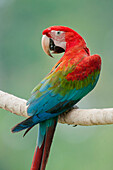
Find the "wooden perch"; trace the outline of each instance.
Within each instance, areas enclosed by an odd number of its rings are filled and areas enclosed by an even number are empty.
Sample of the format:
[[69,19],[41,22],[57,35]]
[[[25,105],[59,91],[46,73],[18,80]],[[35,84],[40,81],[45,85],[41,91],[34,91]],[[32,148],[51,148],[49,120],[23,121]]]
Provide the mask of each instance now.
[[[65,113],[59,116],[59,123],[63,123],[75,125],[89,126],[94,125],[100,125],[113,124],[113,108],[99,109],[85,109],[73,108],[72,110],[67,113]],[[20,116],[29,117],[27,114],[27,109],[26,102],[28,102],[24,99],[19,98],[13,95],[6,93],[2,91],[0,91],[0,108],[7,110],[10,112]]]

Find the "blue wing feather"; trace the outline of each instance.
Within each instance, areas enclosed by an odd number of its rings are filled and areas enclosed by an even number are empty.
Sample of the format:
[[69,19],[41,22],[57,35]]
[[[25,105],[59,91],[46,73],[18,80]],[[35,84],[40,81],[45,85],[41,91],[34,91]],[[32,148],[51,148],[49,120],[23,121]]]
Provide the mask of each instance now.
[[[99,75],[98,75],[96,79],[94,84],[92,86],[91,82],[88,86],[76,90],[76,88],[67,92],[68,93],[64,96],[58,93],[55,93],[54,90],[49,90],[49,85],[45,80],[43,83],[41,87],[41,93],[43,90],[42,96],[41,96],[38,98],[36,98],[36,96],[31,100],[27,110],[28,114],[28,115],[32,116],[36,114],[38,114],[40,118],[40,121],[48,119],[58,115],[65,111],[69,108],[69,104],[68,106],[69,103],[71,108],[74,104],[75,104],[90,91],[93,89],[97,82]],[[57,112],[55,114],[56,109],[54,108],[57,108]],[[59,85],[59,91],[61,90]],[[38,89],[39,91],[40,93],[40,89]],[[43,84],[47,83],[46,84],[46,85]],[[36,91],[35,93],[37,94]],[[49,112],[50,110],[50,114]]]

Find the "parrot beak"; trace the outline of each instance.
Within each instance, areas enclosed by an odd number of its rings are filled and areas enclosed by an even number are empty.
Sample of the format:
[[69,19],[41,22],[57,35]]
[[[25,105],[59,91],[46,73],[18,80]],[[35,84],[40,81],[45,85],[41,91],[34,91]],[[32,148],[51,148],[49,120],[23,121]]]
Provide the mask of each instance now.
[[49,38],[45,35],[43,35],[42,38],[42,47],[45,53],[51,57],[53,58],[53,55],[52,57],[51,52],[54,54],[65,52],[66,46],[66,42],[63,42],[53,41],[53,39]]
[[42,47],[45,53],[51,57],[53,58],[53,57],[50,52],[49,47],[50,42],[50,38],[49,38],[45,35],[43,35],[42,38]]

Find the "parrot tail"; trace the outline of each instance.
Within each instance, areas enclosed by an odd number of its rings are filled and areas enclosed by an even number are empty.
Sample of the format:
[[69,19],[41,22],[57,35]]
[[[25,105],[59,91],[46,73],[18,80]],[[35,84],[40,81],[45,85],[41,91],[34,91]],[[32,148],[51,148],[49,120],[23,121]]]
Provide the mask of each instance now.
[[27,129],[23,136],[25,136],[30,129],[39,122],[39,117],[38,119],[37,115],[33,115],[35,116],[32,116],[21,122],[14,126],[11,130],[12,133],[14,133]]
[[32,163],[31,170],[45,170],[45,169],[47,162],[50,150],[51,145],[57,123],[58,118],[56,117],[57,118],[50,119],[40,123],[39,126],[38,141],[38,143],[35,150]]

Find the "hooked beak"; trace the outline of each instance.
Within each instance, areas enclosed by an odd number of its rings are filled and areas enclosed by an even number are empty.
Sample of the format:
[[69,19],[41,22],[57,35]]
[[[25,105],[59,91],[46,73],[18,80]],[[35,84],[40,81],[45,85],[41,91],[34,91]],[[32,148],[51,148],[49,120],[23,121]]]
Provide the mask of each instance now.
[[42,47],[45,53],[51,57],[53,58],[53,57],[50,52],[49,48],[50,40],[46,35],[43,35],[42,38]]
[[54,42],[53,39],[49,38],[45,35],[43,35],[42,38],[42,47],[45,53],[51,57],[53,58],[53,55],[52,57],[51,52],[55,54],[65,52],[66,46],[66,42],[59,42],[55,40]]

